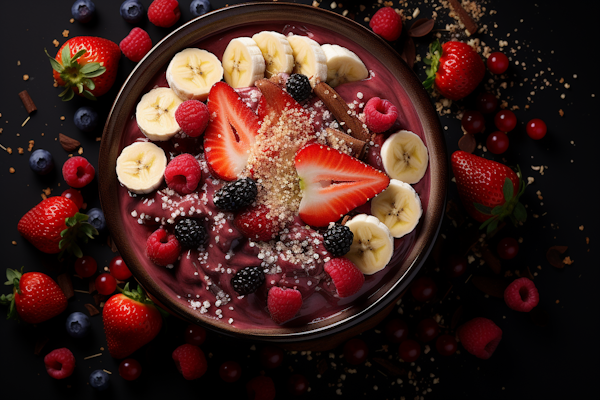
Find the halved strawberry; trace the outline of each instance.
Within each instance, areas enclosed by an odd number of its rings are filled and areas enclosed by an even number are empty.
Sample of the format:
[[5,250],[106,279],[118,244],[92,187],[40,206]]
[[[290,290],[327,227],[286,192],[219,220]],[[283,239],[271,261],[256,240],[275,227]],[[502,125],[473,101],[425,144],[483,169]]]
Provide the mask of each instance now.
[[327,226],[331,222],[336,221],[347,212],[365,203],[370,199],[387,188],[390,178],[384,173],[354,158],[327,146],[314,143],[306,146],[297,152],[295,158],[295,166],[300,179],[300,187],[302,191],[302,198],[299,209],[299,215],[304,222],[312,226],[321,227]]
[[221,179],[229,181],[235,180],[245,167],[256,135],[260,128],[258,116],[245,104],[233,88],[223,82],[218,82],[211,88],[208,98],[208,106],[210,117],[210,121],[205,131],[204,146],[206,160],[212,172]]

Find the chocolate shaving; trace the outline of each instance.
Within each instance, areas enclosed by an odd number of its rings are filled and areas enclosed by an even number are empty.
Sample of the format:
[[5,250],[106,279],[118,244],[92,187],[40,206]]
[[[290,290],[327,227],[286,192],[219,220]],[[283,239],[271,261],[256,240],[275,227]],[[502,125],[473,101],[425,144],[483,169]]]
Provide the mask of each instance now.
[[321,359],[317,364],[317,369],[318,373],[322,375],[326,372],[328,368],[328,364],[326,360],[325,359]]
[[89,280],[88,285],[88,290],[90,294],[96,292],[95,281],[93,280]]
[[471,280],[476,287],[483,292],[488,295],[494,297],[500,298],[504,298],[504,292],[508,284],[504,279],[498,278],[494,278],[479,276],[474,276]]
[[551,265],[557,268],[563,268],[565,264],[562,255],[568,248],[567,246],[553,246],[548,249],[546,254],[546,258]]
[[501,272],[501,263],[499,259],[491,252],[487,246],[485,246],[481,251],[482,257],[486,263],[495,274],[500,274]]
[[64,273],[57,276],[57,283],[65,295],[67,299],[67,300],[71,298],[75,295],[75,293],[73,289],[73,284],[70,275]]
[[401,55],[401,56],[411,69],[413,68],[416,58],[416,48],[413,40],[412,37],[408,37],[404,44],[403,51]]
[[460,150],[470,153],[473,153],[476,148],[476,141],[475,137],[472,133],[468,133],[466,134],[465,134],[459,139],[458,144]]
[[92,317],[99,314],[100,313],[98,309],[93,305],[89,303],[87,303],[84,305],[88,312],[91,317],[92,315]]
[[373,357],[372,360],[376,363],[385,368],[388,373],[392,376],[399,376],[404,375],[407,373],[405,369],[400,367],[394,363],[386,359],[378,357]]
[[462,6],[459,0],[448,0],[451,7],[457,14],[460,20],[465,27],[466,32],[468,37],[476,33],[478,29],[478,25],[476,23]]
[[411,37],[423,37],[431,32],[435,24],[435,20],[427,18],[422,18],[415,21],[411,26],[408,31],[408,35]]
[[59,141],[64,150],[68,152],[72,152],[76,150],[81,146],[80,142],[72,138],[61,133],[59,133]]
[[36,342],[34,348],[34,354],[36,355],[40,355],[43,349],[49,340],[49,337],[45,335],[44,335],[40,337],[39,337]]
[[349,147],[351,151],[350,155],[359,159],[360,159],[364,156],[366,148],[366,142],[346,134],[338,130],[331,128],[325,128],[328,134],[327,138],[327,142],[331,147],[337,148],[345,146]]
[[105,302],[108,298],[108,296],[102,295],[97,293],[93,295],[94,301],[96,304],[96,306],[100,306],[101,303]]
[[21,91],[18,95],[22,102],[28,114],[30,114],[35,111],[37,110],[37,108],[27,91],[28,90],[23,90],[25,91]]
[[454,331],[461,319],[463,315],[463,307],[461,304],[455,311],[452,316],[451,319],[450,330]]
[[549,321],[549,316],[543,309],[538,306],[534,308],[528,313],[531,321],[536,325],[541,327],[545,327],[548,325]]
[[107,238],[107,244],[110,248],[112,252],[117,252],[118,250],[115,243],[110,235],[108,235]]

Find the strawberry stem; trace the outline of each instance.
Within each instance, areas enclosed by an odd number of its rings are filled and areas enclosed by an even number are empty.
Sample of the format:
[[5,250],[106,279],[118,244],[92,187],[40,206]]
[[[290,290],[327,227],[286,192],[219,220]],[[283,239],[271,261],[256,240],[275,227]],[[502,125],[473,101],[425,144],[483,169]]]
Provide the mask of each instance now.
[[20,267],[22,268],[19,270],[7,268],[6,271],[7,282],[3,283],[8,286],[14,285],[13,293],[6,295],[2,294],[0,297],[0,305],[8,305],[9,309],[7,315],[7,319],[12,319],[17,321],[21,321],[20,320],[18,313],[16,309],[15,302],[14,293],[21,293],[19,285],[19,282],[23,274],[24,267]]
[[87,222],[88,218],[87,214],[77,213],[74,216],[66,218],[65,221],[67,228],[60,233],[62,238],[59,243],[59,247],[61,250],[58,257],[61,258],[65,251],[79,258],[83,257],[83,253],[77,242],[77,240],[87,244],[88,239],[94,239],[94,235],[98,235],[100,233],[94,227]]
[[440,43],[437,39],[429,45],[429,57],[424,59],[424,63],[430,66],[426,69],[427,77],[423,84],[426,90],[432,90],[434,85],[435,78],[439,67],[439,61],[442,54],[442,48]]

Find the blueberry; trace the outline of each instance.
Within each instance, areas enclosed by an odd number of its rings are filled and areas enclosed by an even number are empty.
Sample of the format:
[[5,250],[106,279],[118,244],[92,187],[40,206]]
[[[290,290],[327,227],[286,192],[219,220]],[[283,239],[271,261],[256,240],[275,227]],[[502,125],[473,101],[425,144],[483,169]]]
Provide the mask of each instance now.
[[51,153],[43,149],[36,149],[31,155],[29,159],[29,163],[32,170],[37,173],[41,175],[46,175],[52,170],[54,166],[54,162]]
[[102,231],[106,229],[106,224],[105,217],[103,211],[99,208],[93,208],[88,211],[87,216],[88,214],[88,223],[90,224],[99,231]]
[[78,129],[84,132],[93,132],[96,128],[98,124],[99,117],[97,112],[90,107],[84,106],[76,110],[74,117],[74,123]]
[[193,0],[190,5],[190,11],[194,17],[197,17],[202,15],[208,12],[212,9],[210,2],[207,0]]
[[90,331],[91,326],[89,317],[83,313],[79,312],[74,312],[67,317],[66,324],[67,333],[71,336],[75,338],[81,338],[88,335]]
[[73,4],[71,8],[71,12],[75,20],[76,20],[82,23],[86,23],[91,21],[94,15],[95,11],[95,5],[92,1],[88,0],[76,0]]
[[126,21],[130,23],[135,24],[141,21],[144,17],[145,13],[145,9],[143,5],[137,0],[126,0],[121,4],[120,11],[121,17]]
[[103,391],[107,389],[109,385],[109,375],[105,371],[101,370],[96,370],[91,373],[89,378],[90,386],[95,389],[99,391]]

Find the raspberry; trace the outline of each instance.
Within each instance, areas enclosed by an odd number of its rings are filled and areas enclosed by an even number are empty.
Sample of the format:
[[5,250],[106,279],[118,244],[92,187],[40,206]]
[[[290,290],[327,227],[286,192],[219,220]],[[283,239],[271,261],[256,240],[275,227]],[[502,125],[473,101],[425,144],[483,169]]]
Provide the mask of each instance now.
[[389,7],[383,7],[376,12],[370,20],[369,25],[375,33],[389,41],[394,41],[399,38],[402,30],[402,18],[397,14],[393,8]]
[[324,268],[331,278],[337,290],[338,296],[341,298],[348,297],[358,292],[364,283],[364,275],[351,261],[345,258],[335,258],[325,263]]
[[202,135],[209,121],[209,114],[208,107],[200,101],[196,100],[187,100],[178,106],[175,112],[175,118],[180,127],[185,134],[191,137],[198,137]]
[[257,187],[255,182],[250,178],[243,178],[227,184],[217,191],[213,196],[213,203],[220,209],[226,211],[234,211],[239,210],[248,206],[253,202],[257,194]]
[[207,362],[204,354],[199,347],[189,344],[183,344],[174,350],[172,354],[173,359],[179,372],[181,372],[183,376],[186,380],[194,380],[200,378],[207,370]]
[[460,340],[467,351],[479,358],[484,359],[488,359],[493,353],[502,338],[502,330],[492,321],[486,318],[478,317],[467,322],[458,328],[457,332]]
[[81,188],[87,185],[94,179],[95,173],[94,167],[83,157],[77,156],[69,159],[63,164],[62,173],[64,179],[68,185],[74,188]]
[[167,266],[173,264],[178,258],[181,250],[181,246],[174,234],[169,234],[164,229],[159,228],[149,236],[147,240],[146,251],[147,255],[151,261],[160,266]]
[[301,102],[305,100],[309,97],[312,90],[311,84],[307,76],[300,74],[292,74],[288,79],[286,83],[286,90],[297,102]]
[[69,377],[73,373],[75,366],[75,359],[73,354],[68,348],[59,348],[61,349],[56,349],[49,353],[44,357],[45,366],[48,373],[53,379],[63,379]]
[[251,208],[237,215],[234,220],[235,225],[243,235],[252,240],[265,241],[271,240],[279,231],[278,217],[267,218],[268,208],[264,205],[259,205],[261,206]]
[[260,400],[274,400],[276,396],[275,386],[272,379],[266,376],[257,376],[249,381],[246,385],[247,395],[249,399]]
[[134,62],[139,62],[148,52],[152,47],[152,41],[148,33],[139,27],[135,27],[130,32],[120,43],[119,46],[124,55],[130,60]]
[[242,269],[235,274],[231,280],[232,288],[240,295],[244,295],[255,292],[265,281],[265,277],[263,272],[260,267],[247,267]]
[[194,156],[188,153],[184,153],[172,159],[166,167],[164,175],[168,187],[180,194],[188,194],[193,192],[197,187],[202,178],[202,171],[199,163]]
[[285,289],[275,286],[269,290],[267,297],[267,307],[274,322],[281,324],[294,317],[300,309],[302,305],[302,295],[297,289]]
[[206,242],[207,236],[206,229],[198,220],[190,218],[185,218],[178,222],[175,227],[175,235],[182,247],[191,248],[197,248]]
[[378,97],[372,97],[367,103],[364,108],[365,116],[365,122],[369,130],[374,133],[380,133],[386,131],[392,127],[398,116],[398,110],[392,103],[387,100],[383,100]]
[[512,282],[504,291],[504,300],[508,307],[516,311],[525,312],[531,311],[539,303],[539,293],[534,283],[529,278],[522,277]]
[[154,0],[150,5],[148,9],[148,18],[150,22],[159,27],[169,28],[179,20],[181,14],[180,12],[178,0]]

